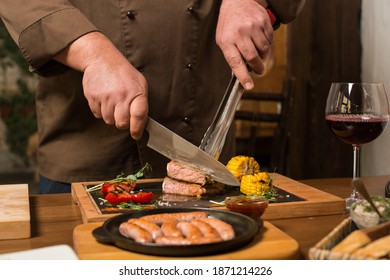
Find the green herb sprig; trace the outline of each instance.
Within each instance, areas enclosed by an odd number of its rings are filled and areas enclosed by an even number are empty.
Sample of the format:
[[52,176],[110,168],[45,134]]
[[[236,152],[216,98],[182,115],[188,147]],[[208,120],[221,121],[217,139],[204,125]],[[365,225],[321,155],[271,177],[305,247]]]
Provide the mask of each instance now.
[[155,203],[149,204],[138,204],[131,202],[125,203],[127,202],[123,202],[119,204],[116,206],[120,209],[125,209],[138,210],[142,210],[149,207],[156,207],[156,205]]
[[124,173],[119,174],[116,178],[102,183],[96,185],[86,190],[88,192],[92,192],[98,190],[100,190],[104,183],[108,182],[109,183],[115,183],[130,182],[134,182],[138,179],[143,177],[145,172],[147,171],[151,171],[152,169],[151,165],[148,163],[146,163],[144,167],[143,167],[135,174],[131,174],[127,176],[124,176]]

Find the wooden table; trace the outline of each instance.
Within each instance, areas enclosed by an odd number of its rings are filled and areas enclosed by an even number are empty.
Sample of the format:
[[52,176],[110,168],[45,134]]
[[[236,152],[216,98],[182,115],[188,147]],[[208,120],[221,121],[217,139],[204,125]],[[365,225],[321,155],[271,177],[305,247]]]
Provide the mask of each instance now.
[[[78,206],[74,204],[70,194],[53,194],[49,195],[34,195],[30,196],[30,200],[32,231],[32,237],[28,239],[8,240],[0,240],[0,254],[9,252],[18,251],[61,244],[67,244],[73,247],[73,231],[76,226],[82,223],[81,215]],[[299,243],[301,258],[308,259],[308,250],[326,235],[346,217],[346,213],[337,215],[331,215],[310,217],[283,219],[275,219],[268,221],[295,239]],[[342,197],[348,196],[351,191],[350,178],[339,178],[335,179],[320,179],[306,180],[300,181],[306,184],[335,195]],[[366,177],[363,179],[366,184],[371,195],[379,195],[384,196],[384,186],[390,179],[390,175],[386,176]]]

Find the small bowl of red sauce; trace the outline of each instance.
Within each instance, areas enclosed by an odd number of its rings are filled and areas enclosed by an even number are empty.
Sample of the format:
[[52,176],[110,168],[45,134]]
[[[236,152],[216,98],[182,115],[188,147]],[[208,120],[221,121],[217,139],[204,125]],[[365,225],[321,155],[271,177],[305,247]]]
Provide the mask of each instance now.
[[243,214],[251,217],[255,219],[260,218],[268,207],[268,199],[260,196],[234,196],[225,198],[225,205],[229,210]]

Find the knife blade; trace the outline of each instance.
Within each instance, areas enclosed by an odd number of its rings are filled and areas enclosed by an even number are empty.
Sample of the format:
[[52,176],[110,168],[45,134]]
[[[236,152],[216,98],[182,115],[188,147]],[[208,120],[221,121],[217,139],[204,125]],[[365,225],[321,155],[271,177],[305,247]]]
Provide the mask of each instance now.
[[236,177],[220,162],[201,149],[186,140],[160,124],[151,118],[150,116],[146,126],[146,129],[149,134],[149,138],[147,144],[147,146],[172,160],[175,160],[197,168],[209,175],[217,182],[232,186],[238,186],[240,185]]

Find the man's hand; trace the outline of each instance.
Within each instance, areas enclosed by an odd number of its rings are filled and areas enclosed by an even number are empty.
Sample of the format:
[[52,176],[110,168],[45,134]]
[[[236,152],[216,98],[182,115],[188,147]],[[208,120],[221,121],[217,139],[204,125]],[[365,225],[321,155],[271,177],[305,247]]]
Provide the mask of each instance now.
[[137,140],[141,137],[147,120],[148,109],[147,90],[147,83],[143,75],[136,70],[129,62],[104,35],[98,32],[92,32],[81,37],[75,41],[66,49],[55,57],[56,60],[74,69],[84,72],[83,81],[84,94],[88,102],[90,108],[95,117],[101,118],[108,124],[116,125],[119,129],[130,129],[130,133],[133,138]]
[[252,89],[254,85],[245,63],[246,62],[255,73],[261,75],[264,71],[264,66],[263,61],[268,55],[272,45],[274,33],[271,21],[264,7],[254,0],[223,0],[220,10],[216,34],[216,41],[223,53],[234,74],[247,91]]

